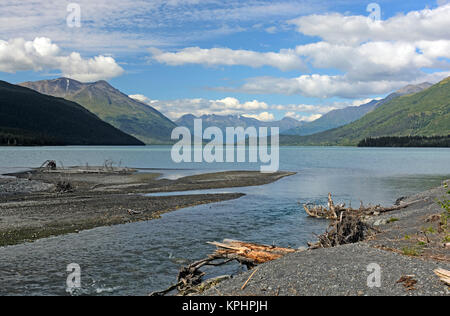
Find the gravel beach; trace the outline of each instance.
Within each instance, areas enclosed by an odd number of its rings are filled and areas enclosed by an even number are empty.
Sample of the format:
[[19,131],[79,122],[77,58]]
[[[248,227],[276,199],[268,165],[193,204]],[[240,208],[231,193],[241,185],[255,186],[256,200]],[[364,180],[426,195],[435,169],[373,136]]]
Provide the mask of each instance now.
[[[265,264],[260,265],[249,281],[252,270],[224,281],[202,295],[250,296],[254,295],[271,296],[301,296],[305,295],[320,296],[328,295],[333,296],[393,295],[397,296],[416,295],[431,295],[446,296],[450,295],[450,289],[433,273],[434,269],[440,268],[450,270],[450,249],[442,244],[442,236],[437,233],[436,222],[429,219],[444,212],[436,202],[445,197],[447,189],[440,187],[403,199],[402,203],[413,203],[407,208],[371,218],[369,221],[381,231],[373,239],[359,243],[324,249],[310,250],[295,253]],[[373,270],[367,271],[370,264],[377,264],[381,269],[381,287],[369,287],[367,281]],[[400,280],[406,277],[418,283],[409,288]],[[425,230],[428,241],[423,243]],[[242,285],[249,280],[247,285],[242,291]],[[415,248],[415,252],[408,251]]]
[[188,191],[185,195],[153,197],[144,196],[145,193],[158,192],[167,192],[262,185],[276,181],[294,173],[282,172],[271,174],[264,174],[257,172],[228,172],[198,175],[186,177],[175,180],[159,179],[160,174],[150,173],[141,173],[127,169],[103,170],[94,167],[84,170],[80,166],[68,169],[47,171],[37,170],[10,175],[17,178],[0,178],[0,246],[17,244],[51,236],[77,232],[101,226],[105,226],[157,219],[164,213],[182,208],[240,198],[244,195],[239,193],[190,195]]

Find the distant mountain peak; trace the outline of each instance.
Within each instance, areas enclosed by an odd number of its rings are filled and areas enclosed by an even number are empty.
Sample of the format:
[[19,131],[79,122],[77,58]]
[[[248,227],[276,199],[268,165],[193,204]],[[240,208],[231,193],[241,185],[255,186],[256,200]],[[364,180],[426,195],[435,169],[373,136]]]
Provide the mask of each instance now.
[[445,84],[450,83],[450,76],[446,78],[439,83],[440,84]]
[[416,84],[411,84],[404,87],[396,91],[395,93],[402,95],[412,94],[415,93],[420,92],[434,85],[428,82],[422,82],[424,83]]

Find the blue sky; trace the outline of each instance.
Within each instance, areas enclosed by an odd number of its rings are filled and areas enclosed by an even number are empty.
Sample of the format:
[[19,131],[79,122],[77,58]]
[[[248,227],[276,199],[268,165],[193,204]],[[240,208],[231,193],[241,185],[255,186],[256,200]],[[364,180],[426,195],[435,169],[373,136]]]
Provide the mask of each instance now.
[[[107,80],[121,91],[155,107],[173,119],[187,113],[202,114],[243,114],[266,120],[280,119],[287,116],[310,121],[333,109],[362,104],[372,98],[379,98],[407,84],[427,81],[436,82],[450,75],[448,61],[450,57],[450,1],[376,1],[380,11],[380,21],[369,20],[367,8],[372,1],[262,0],[237,1],[197,0],[111,0],[87,1],[28,0],[22,1],[2,0],[0,11],[0,79],[15,83],[53,78],[64,76],[83,81]],[[69,27],[67,20],[69,3],[79,4],[81,16],[81,27]]]

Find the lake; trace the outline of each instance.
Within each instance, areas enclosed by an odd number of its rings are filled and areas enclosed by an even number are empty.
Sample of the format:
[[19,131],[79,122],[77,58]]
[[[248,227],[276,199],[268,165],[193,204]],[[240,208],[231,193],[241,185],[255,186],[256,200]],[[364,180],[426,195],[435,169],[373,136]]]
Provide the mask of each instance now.
[[[67,273],[66,266],[71,263],[78,263],[82,269],[82,290],[75,294],[104,295],[146,295],[152,291],[166,288],[175,280],[179,267],[191,260],[200,259],[213,251],[214,247],[204,244],[208,241],[220,241],[225,238],[295,247],[305,246],[307,241],[314,241],[314,233],[322,233],[328,222],[307,218],[301,207],[302,203],[325,203],[328,192],[332,192],[336,202],[346,202],[359,207],[359,202],[392,205],[398,197],[416,193],[438,185],[445,179],[450,178],[450,148],[357,148],[335,147],[280,147],[280,170],[298,172],[295,176],[285,178],[275,183],[259,187],[226,189],[213,191],[246,193],[245,197],[236,200],[184,209],[163,215],[162,219],[146,222],[98,228],[74,234],[43,239],[32,243],[0,248],[0,295],[56,295],[65,294]],[[163,177],[174,178],[197,173],[230,170],[259,170],[259,164],[223,164],[189,163],[176,164],[171,161],[170,146],[148,146],[144,147],[66,147],[0,148],[0,173],[17,171],[39,166],[49,158],[65,166],[80,165],[101,165],[107,160],[114,161],[118,165],[143,169],[148,168],[162,173]],[[239,272],[240,266],[232,266],[213,273],[219,274]]]

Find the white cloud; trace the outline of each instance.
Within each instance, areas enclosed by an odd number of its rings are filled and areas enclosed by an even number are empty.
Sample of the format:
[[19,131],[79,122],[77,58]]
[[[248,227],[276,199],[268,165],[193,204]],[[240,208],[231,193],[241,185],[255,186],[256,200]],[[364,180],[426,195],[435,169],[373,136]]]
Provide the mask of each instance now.
[[159,62],[174,66],[188,64],[199,64],[209,66],[225,65],[228,66],[243,65],[256,68],[264,66],[270,66],[283,70],[304,69],[304,65],[301,59],[296,55],[294,50],[285,49],[278,52],[272,52],[264,53],[246,50],[234,50],[227,48],[220,48],[202,49],[198,47],[189,47],[176,52],[164,52],[154,48],[150,50],[153,59]]
[[75,52],[65,55],[61,53],[61,49],[48,38],[36,38],[32,41],[27,41],[21,38],[12,39],[8,41],[0,40],[0,71],[12,73],[19,71],[24,71],[31,70],[36,71],[59,70],[63,76],[86,82],[89,81],[106,80],[121,75],[124,71],[116,62],[112,57],[102,55],[87,59],[82,58],[80,54]]
[[444,5],[434,9],[426,9],[419,11],[412,11],[405,15],[397,15],[385,21],[371,22],[367,16],[347,16],[337,13],[321,15],[313,15],[301,17],[290,21],[290,23],[296,25],[298,32],[311,36],[317,36],[331,43],[339,43],[356,44],[368,41],[403,41],[414,42],[424,40],[438,40],[450,37],[450,5]]
[[430,74],[426,74],[413,78],[402,80],[384,80],[382,79],[374,81],[355,81],[345,75],[330,76],[330,75],[304,75],[294,78],[260,77],[248,79],[246,83],[237,88],[223,87],[217,88],[217,90],[231,92],[242,92],[256,94],[271,94],[294,95],[299,94],[307,97],[324,98],[338,97],[351,99],[360,98],[365,98],[371,95],[380,95],[388,93],[412,83],[416,84],[424,82],[436,82],[450,76],[450,71],[444,71]]
[[163,101],[153,100],[141,94],[134,95],[128,96],[153,107],[160,111],[170,118],[176,120],[182,116],[187,114],[191,114],[198,116],[213,114],[220,115],[240,115],[247,114],[252,115],[271,108],[267,103],[254,100],[253,101],[241,102],[237,98],[228,97],[217,100],[209,100],[200,98],[194,99],[182,99]]
[[264,30],[268,33],[271,34],[275,34],[278,30],[276,26],[270,26],[272,27],[268,27]]
[[298,119],[301,121],[311,122],[316,120],[322,117],[322,114],[314,114],[316,115],[312,115],[300,118]]
[[314,121],[322,117],[322,114],[314,114],[307,116],[299,114],[295,112],[287,112],[285,116],[286,117],[294,118],[295,119],[299,121],[310,122]]
[[430,58],[450,58],[450,40],[438,40],[436,41],[421,41],[417,42],[416,46],[424,55],[429,57]]
[[450,46],[450,41],[442,40],[440,41],[431,41],[414,43],[404,42],[373,42],[365,43],[359,46],[348,46],[340,44],[332,44],[325,42],[320,42],[296,47],[296,52],[301,56],[305,57],[315,68],[327,68],[338,69],[347,73],[349,79],[357,80],[372,81],[381,79],[388,80],[406,80],[421,76],[422,73],[421,68],[438,68],[445,64],[438,58],[445,57],[449,54],[446,48]]
[[149,99],[149,98],[144,95],[140,94],[135,94],[137,95],[129,95],[129,97],[140,102],[147,103],[149,103],[153,101]]
[[267,112],[262,112],[262,113],[250,115],[251,114],[244,114],[243,116],[256,119],[262,121],[266,122],[273,121],[275,120],[275,116],[271,113]]
[[281,111],[289,111],[288,113],[298,112],[307,113],[321,113],[323,114],[342,107],[349,106],[349,104],[346,104],[340,107],[333,105],[332,106],[322,105],[294,104],[290,104],[292,105],[277,105],[273,107],[275,109]]
[[351,104],[351,106],[357,106],[355,107],[360,106],[366,104],[374,100],[381,100],[381,98],[376,98],[374,99],[368,98],[364,99],[361,99],[353,100]]
[[145,96],[146,95],[139,94],[135,94],[137,95],[129,95],[129,97],[143,103],[146,103],[150,105],[153,104],[155,104],[160,101],[156,100],[152,100]]

